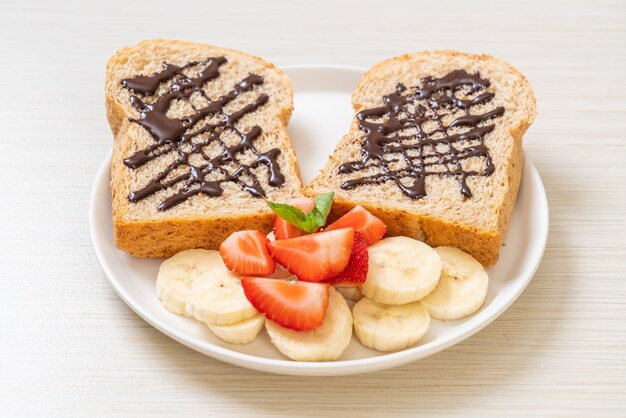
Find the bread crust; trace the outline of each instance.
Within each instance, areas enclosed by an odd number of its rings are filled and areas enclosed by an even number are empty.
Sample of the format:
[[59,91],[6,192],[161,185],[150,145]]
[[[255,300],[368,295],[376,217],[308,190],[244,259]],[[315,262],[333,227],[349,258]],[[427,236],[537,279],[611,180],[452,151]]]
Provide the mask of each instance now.
[[[166,48],[173,51],[179,48],[205,48],[212,54],[243,56],[256,61],[279,76],[282,92],[288,94],[289,99],[287,104],[278,109],[275,116],[278,121],[278,135],[288,139],[286,127],[293,109],[293,94],[290,82],[286,75],[272,64],[257,57],[233,50],[207,45],[202,45],[184,41],[151,40],[142,42],[135,46],[122,48],[107,63],[105,90],[107,118],[114,136],[114,142],[111,171],[112,215],[115,243],[118,248],[134,256],[141,257],[169,257],[180,251],[191,248],[217,249],[222,241],[234,231],[245,229],[257,229],[265,232],[269,232],[273,215],[270,209],[263,206],[257,212],[239,213],[235,211],[226,215],[212,216],[201,216],[190,214],[179,216],[174,215],[155,218],[131,219],[127,216],[133,203],[129,202],[127,196],[131,190],[125,176],[128,169],[122,162],[134,150],[130,149],[129,131],[135,125],[128,120],[130,113],[130,104],[122,103],[115,94],[120,80],[113,74],[127,62],[129,54],[148,48]],[[295,173],[297,184],[296,189],[301,189],[301,182],[294,150],[290,143],[281,149],[290,173]]]
[[[352,103],[355,114],[372,105],[362,102],[366,88],[371,88],[369,81],[381,76],[382,72],[390,66],[400,63],[417,63],[430,61],[443,62],[455,58],[459,58],[483,62],[497,67],[499,71],[510,74],[520,80],[526,112],[509,130],[509,137],[501,140],[511,140],[512,146],[503,167],[506,180],[506,192],[501,194],[496,202],[486,202],[495,204],[495,221],[491,228],[484,228],[470,222],[461,222],[417,210],[407,210],[382,201],[372,202],[358,197],[356,193],[345,193],[340,191],[336,195],[330,218],[336,219],[356,205],[361,205],[385,222],[388,227],[388,236],[403,235],[424,241],[432,246],[444,245],[457,247],[472,255],[485,266],[491,266],[497,262],[501,245],[505,236],[512,213],[521,180],[523,159],[522,152],[522,137],[536,116],[536,107],[535,98],[529,83],[519,71],[507,63],[487,55],[476,55],[447,50],[441,51],[428,51],[412,54],[406,54],[385,60],[375,65],[362,76],[352,95]],[[303,190],[306,195],[315,195],[325,190],[323,179],[328,179],[330,172],[343,162],[336,154],[342,143],[347,141],[351,133],[358,129],[358,125],[353,122],[348,135],[344,137],[320,174]],[[380,97],[390,92],[381,90]]]

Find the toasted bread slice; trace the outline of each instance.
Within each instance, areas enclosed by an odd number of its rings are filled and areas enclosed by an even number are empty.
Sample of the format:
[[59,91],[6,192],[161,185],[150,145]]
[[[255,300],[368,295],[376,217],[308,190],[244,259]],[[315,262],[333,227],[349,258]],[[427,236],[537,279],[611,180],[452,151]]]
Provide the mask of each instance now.
[[362,205],[387,223],[389,235],[406,235],[425,241],[432,246],[447,245],[457,247],[471,254],[486,266],[496,263],[511,215],[520,183],[522,168],[522,136],[535,118],[536,106],[532,89],[523,75],[509,64],[489,56],[465,54],[453,51],[435,51],[404,55],[386,60],[376,65],[363,75],[351,98],[356,114],[348,134],[342,138],[322,171],[305,190],[305,194],[314,195],[329,189],[335,190],[336,195],[331,218],[337,217],[356,205]]
[[292,88],[286,75],[271,64],[256,57],[232,50],[187,42],[154,40],[121,50],[109,60],[106,71],[106,106],[108,119],[114,135],[111,175],[112,209],[115,244],[122,250],[139,257],[166,257],[188,248],[215,249],[233,231],[253,228],[268,232],[271,228],[272,213],[262,198],[281,201],[300,195],[301,183],[294,151],[285,129],[292,111]]

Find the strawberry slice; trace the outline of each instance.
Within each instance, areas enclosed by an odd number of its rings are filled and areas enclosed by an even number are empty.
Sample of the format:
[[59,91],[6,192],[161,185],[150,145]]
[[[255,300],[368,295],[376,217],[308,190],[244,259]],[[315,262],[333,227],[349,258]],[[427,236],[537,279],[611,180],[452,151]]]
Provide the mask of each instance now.
[[369,246],[379,241],[384,235],[387,229],[387,228],[384,222],[359,205],[358,205],[344,215],[326,228],[325,231],[329,231],[347,227],[353,227],[357,231],[362,233]]
[[269,254],[266,245],[268,241],[267,237],[259,231],[255,230],[244,230],[235,232],[222,242],[219,248],[220,254],[227,268],[232,271],[241,275],[267,275],[272,274],[275,270],[275,264]]
[[324,320],[329,301],[329,285],[325,283],[312,283],[293,280],[286,280],[252,277],[244,277],[241,282],[246,297],[255,308],[269,319],[284,327],[299,331],[310,330],[321,326]]
[[271,257],[301,280],[312,282],[321,282],[337,275],[343,271],[348,263],[354,238],[354,228],[344,228],[333,231],[316,233],[300,237],[271,242],[267,244]]
[[364,283],[367,279],[369,254],[368,253],[368,245],[363,236],[360,232],[355,231],[355,235],[350,256],[349,261],[345,269],[337,276],[331,279],[330,283],[334,285],[338,284],[349,287]]
[[[301,230],[285,220],[278,215],[275,215],[273,222],[273,229],[276,240],[288,239],[305,235],[308,233]],[[309,197],[301,197],[289,201],[288,204],[301,210],[306,215],[312,211],[316,204],[314,199]]]

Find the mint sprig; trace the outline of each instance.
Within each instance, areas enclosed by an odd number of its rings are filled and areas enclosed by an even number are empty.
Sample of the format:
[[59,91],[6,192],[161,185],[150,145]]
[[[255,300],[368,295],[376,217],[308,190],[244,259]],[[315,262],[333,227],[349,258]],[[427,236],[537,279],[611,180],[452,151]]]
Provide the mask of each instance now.
[[273,202],[266,200],[267,205],[279,216],[302,231],[309,233],[315,232],[319,228],[324,226],[331,207],[335,192],[331,191],[327,193],[315,196],[314,199],[316,204],[312,211],[306,215],[299,209],[288,204]]

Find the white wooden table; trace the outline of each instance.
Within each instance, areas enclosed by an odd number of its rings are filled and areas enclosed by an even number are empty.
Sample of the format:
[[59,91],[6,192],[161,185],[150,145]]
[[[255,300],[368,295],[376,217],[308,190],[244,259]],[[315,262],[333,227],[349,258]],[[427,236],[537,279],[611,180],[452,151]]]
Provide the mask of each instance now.
[[[176,6],[173,1],[39,2],[4,0],[0,5],[0,234],[0,416],[34,416],[145,415],[394,417],[405,416],[626,416],[626,14],[625,1],[561,1],[415,2],[317,1],[297,4],[292,1],[198,1]],[[302,378],[267,375],[224,364],[187,349],[147,325],[114,294],[94,257],[87,225],[88,196],[97,169],[113,141],[104,113],[103,80],[105,62],[119,47],[154,37],[186,39],[232,47],[265,57],[279,65],[317,63],[369,66],[386,57],[424,49],[449,48],[495,55],[515,64],[532,82],[538,99],[538,117],[523,145],[544,179],[551,209],[551,233],[545,257],[533,281],[517,302],[494,323],[470,339],[438,355],[404,367],[368,375],[336,378]]]

